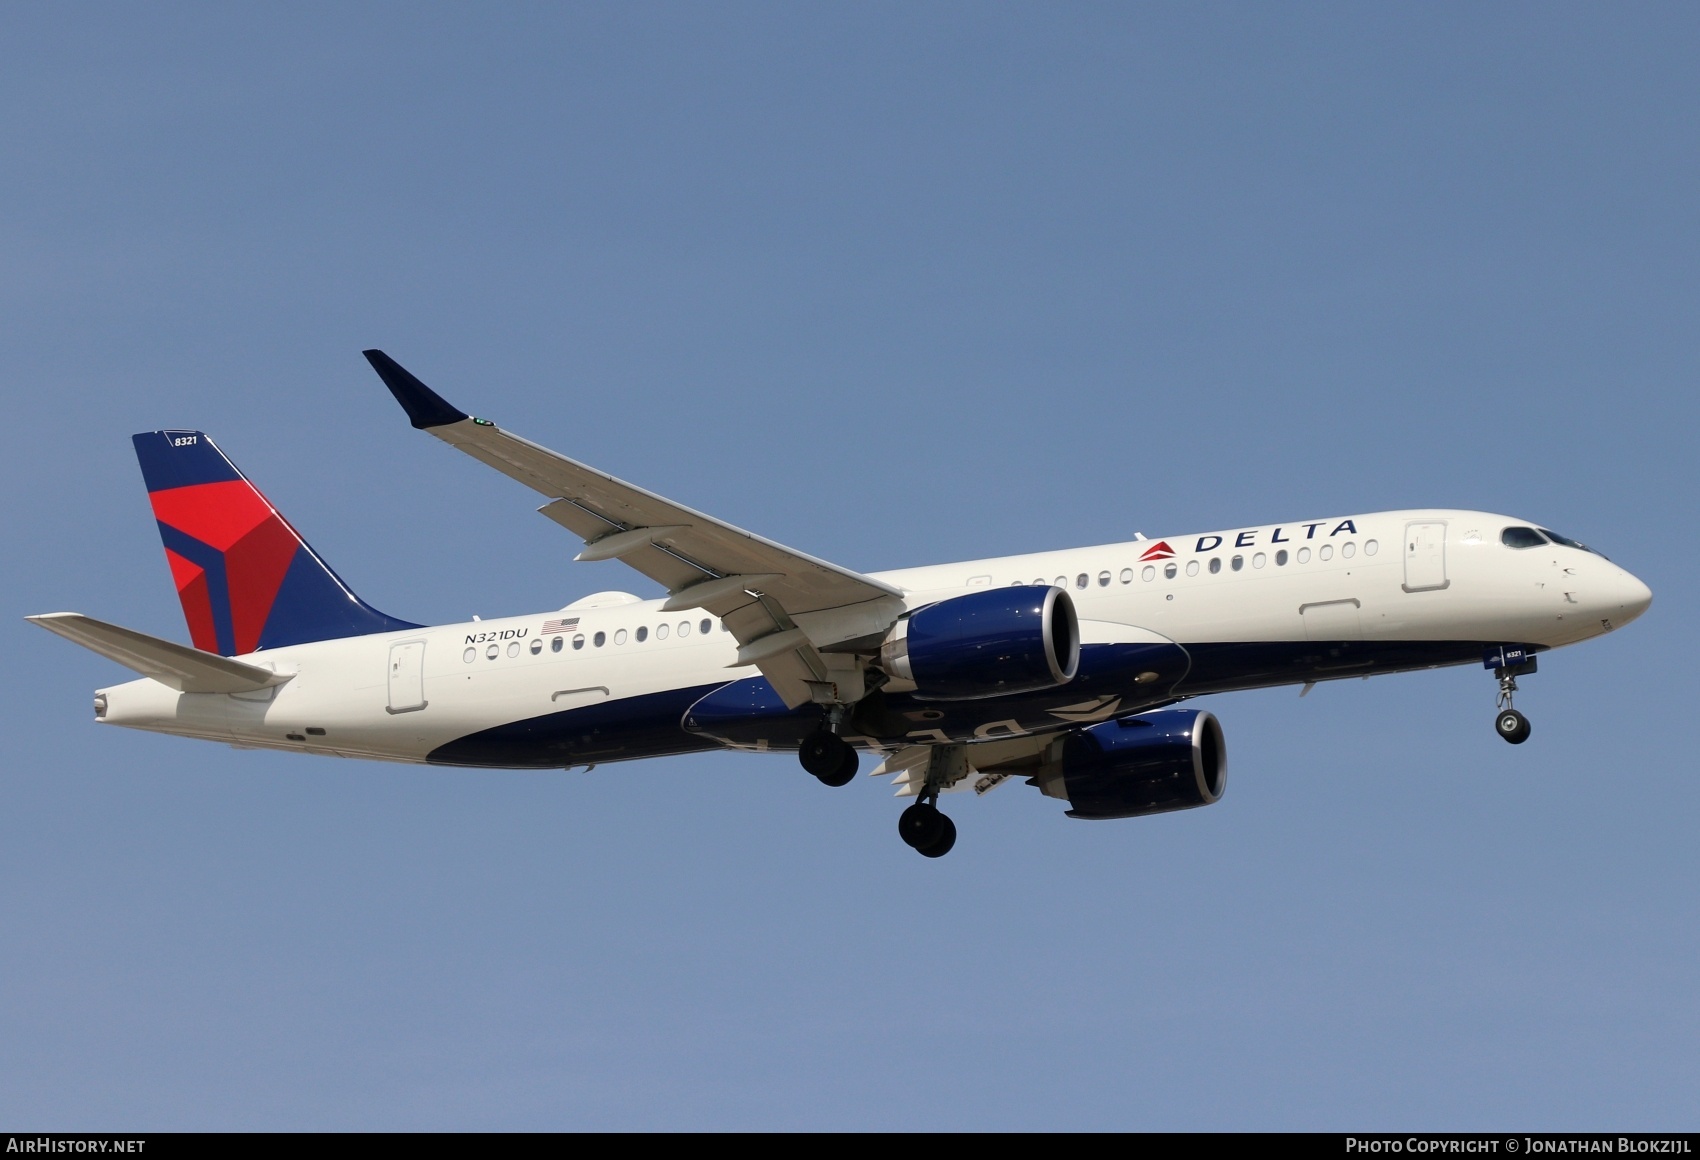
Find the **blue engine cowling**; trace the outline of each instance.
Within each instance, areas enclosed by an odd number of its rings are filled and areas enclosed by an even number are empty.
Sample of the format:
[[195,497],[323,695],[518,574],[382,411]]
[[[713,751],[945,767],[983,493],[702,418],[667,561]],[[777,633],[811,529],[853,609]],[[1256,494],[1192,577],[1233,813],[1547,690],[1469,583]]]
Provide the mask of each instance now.
[[1072,732],[1065,741],[1060,762],[1060,778],[1051,773],[1042,788],[1049,795],[1066,797],[1070,803],[1069,817],[1103,819],[1133,817],[1214,804],[1225,790],[1226,754],[1222,728],[1212,713],[1195,710],[1164,710],[1107,722]]
[[932,700],[971,700],[1043,690],[1070,682],[1078,670],[1080,651],[1078,621],[1069,594],[1054,586],[1012,586],[974,592],[920,608],[896,625],[881,647],[881,664],[889,675],[915,684],[914,696]]

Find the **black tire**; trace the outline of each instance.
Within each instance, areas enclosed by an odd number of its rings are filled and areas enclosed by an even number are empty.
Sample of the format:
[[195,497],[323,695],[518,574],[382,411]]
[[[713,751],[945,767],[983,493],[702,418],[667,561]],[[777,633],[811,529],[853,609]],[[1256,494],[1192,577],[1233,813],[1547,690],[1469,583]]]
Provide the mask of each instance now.
[[1532,732],[1531,724],[1524,715],[1513,709],[1501,711],[1497,716],[1495,722],[1496,732],[1510,744],[1520,744],[1527,740]]
[[847,743],[839,742],[843,746],[840,765],[829,775],[816,775],[823,784],[835,788],[850,784],[859,773],[859,756],[854,748]]
[[899,819],[898,829],[901,839],[913,848],[920,850],[938,841],[949,821],[937,808],[929,803],[916,802],[904,810]]
[[946,815],[938,814],[943,823],[939,837],[932,843],[923,847],[917,847],[917,852],[928,858],[936,858],[944,856],[953,848],[957,836],[957,832],[953,822]]
[[805,738],[799,750],[799,760],[805,770],[824,781],[837,775],[844,764],[844,752],[849,749],[853,756],[853,750],[837,736],[825,729],[818,729]]

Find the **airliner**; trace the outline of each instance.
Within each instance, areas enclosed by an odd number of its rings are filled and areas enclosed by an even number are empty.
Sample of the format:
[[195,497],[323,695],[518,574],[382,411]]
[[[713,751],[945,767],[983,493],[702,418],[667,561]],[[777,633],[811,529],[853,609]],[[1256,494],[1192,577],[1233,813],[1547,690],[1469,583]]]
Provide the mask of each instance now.
[[1066,804],[1073,819],[1120,819],[1215,804],[1226,789],[1224,730],[1213,712],[1176,706],[1204,694],[1333,680],[1479,663],[1497,680],[1496,732],[1513,745],[1529,739],[1531,723],[1513,704],[1518,679],[1536,671],[1539,654],[1616,630],[1648,610],[1650,588],[1595,550],[1530,520],[1472,510],[1422,509],[1353,514],[882,572],[859,573],[767,539],[608,475],[458,410],[379,349],[364,354],[414,426],[543,496],[540,513],[582,542],[577,561],[619,560],[667,590],[658,600],[610,590],[534,614],[427,627],[383,614],[357,596],[204,432],[166,429],[132,437],[193,647],[65,611],[27,619],[141,675],[94,694],[97,722],[254,748],[474,768],[564,769],[716,749],[792,753],[825,786],[849,785],[867,753],[908,803],[897,818],[901,840],[930,859],[949,852],[958,831],[938,803],[944,793],[986,794],[1014,779]]

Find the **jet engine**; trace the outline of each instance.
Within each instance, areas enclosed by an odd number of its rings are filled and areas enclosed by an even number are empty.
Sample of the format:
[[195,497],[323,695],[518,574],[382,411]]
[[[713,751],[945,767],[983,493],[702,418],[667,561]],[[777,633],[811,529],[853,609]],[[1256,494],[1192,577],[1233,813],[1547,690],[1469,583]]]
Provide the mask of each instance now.
[[1078,623],[1073,603],[1066,592],[1054,586],[1012,586],[974,592],[923,607],[897,623],[883,643],[879,657],[887,675],[913,684],[916,698],[936,700],[972,700],[1043,690],[1071,682],[1078,668],[1080,651]]
[[1222,728],[1212,713],[1195,710],[1165,710],[1119,719],[1071,732],[1065,739],[1059,759],[1039,779],[1040,788],[1049,796],[1066,797],[1071,805],[1068,816],[1087,819],[1125,818],[1209,805],[1219,800],[1225,790],[1226,754]]

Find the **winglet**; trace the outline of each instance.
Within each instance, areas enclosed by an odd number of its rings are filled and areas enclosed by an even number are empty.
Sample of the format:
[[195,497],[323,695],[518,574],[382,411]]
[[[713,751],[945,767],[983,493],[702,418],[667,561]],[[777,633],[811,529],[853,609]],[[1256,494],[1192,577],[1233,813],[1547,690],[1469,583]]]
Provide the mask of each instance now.
[[368,349],[363,354],[408,415],[413,427],[423,430],[450,424],[467,419],[468,415],[455,408],[381,350]]

